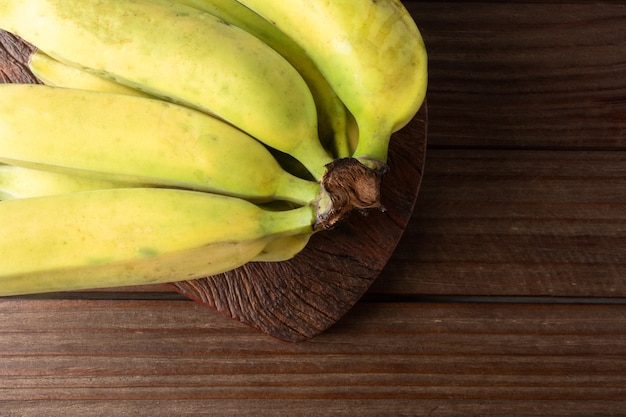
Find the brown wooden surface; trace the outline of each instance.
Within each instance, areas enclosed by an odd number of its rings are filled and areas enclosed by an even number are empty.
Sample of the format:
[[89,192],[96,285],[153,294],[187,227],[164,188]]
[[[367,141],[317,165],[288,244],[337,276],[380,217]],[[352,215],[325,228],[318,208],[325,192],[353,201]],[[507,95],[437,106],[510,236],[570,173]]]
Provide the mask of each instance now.
[[626,2],[510,2],[407,2],[426,39],[430,55],[429,142],[424,179],[413,217],[390,262],[362,300],[341,321],[310,341],[295,344],[281,342],[158,286],[109,291],[0,299],[0,416],[80,415],[211,416],[281,415],[288,416],[336,415],[373,416],[443,415],[624,416],[626,408],[626,49]]

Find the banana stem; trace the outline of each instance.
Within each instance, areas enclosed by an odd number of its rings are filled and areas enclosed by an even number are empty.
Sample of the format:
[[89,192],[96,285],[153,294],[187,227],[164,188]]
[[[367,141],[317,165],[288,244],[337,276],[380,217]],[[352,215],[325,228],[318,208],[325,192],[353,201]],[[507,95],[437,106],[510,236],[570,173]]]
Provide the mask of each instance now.
[[316,209],[312,206],[304,206],[298,208],[279,211],[269,211],[265,213],[265,217],[262,223],[263,227],[264,235],[270,236],[291,235],[303,233],[308,233],[312,231],[315,223],[316,215]]
[[279,178],[280,183],[277,186],[274,199],[290,201],[297,204],[304,205],[309,205],[314,204],[317,197],[320,192],[321,187],[318,182],[311,181],[300,178],[293,175],[284,175]]
[[351,151],[348,137],[347,132],[336,132],[334,136],[334,147],[335,147],[334,151],[338,158],[346,158],[351,155]]
[[340,158],[326,165],[326,172],[323,177],[321,183],[323,190],[318,201],[316,228],[331,229],[344,220],[354,211],[365,212],[372,209],[378,209],[384,211],[380,197],[380,189],[383,175],[388,170],[384,164],[377,169],[373,169],[365,165],[355,158]]

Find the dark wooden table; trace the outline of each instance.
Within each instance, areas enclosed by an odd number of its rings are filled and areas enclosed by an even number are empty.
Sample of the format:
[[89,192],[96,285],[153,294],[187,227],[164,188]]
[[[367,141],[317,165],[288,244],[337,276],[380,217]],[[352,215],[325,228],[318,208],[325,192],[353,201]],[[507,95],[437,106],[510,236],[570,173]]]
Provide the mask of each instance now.
[[361,301],[332,328],[309,341],[295,344],[279,341],[184,298],[163,286],[0,299],[0,416],[322,416],[503,415],[626,416],[626,2],[406,2],[423,33],[430,54],[429,143],[424,180],[412,220],[387,267]]

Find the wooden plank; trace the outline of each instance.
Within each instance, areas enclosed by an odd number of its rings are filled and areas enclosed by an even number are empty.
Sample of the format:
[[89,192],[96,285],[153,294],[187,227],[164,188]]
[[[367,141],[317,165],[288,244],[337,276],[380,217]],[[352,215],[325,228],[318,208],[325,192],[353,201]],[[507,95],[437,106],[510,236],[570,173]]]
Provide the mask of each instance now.
[[370,294],[422,294],[622,297],[626,295],[626,154],[622,152],[584,152],[465,150],[433,150],[428,153],[424,179],[411,222],[384,271],[370,290]]
[[422,31],[429,53],[429,142],[434,145],[450,146],[529,147],[626,147],[626,142],[626,40],[626,4],[622,2],[569,2],[565,4],[550,2],[497,2],[407,2],[407,6]]
[[336,398],[330,401],[313,398],[299,399],[280,399],[264,397],[251,399],[191,399],[183,398],[174,401],[136,400],[104,400],[94,399],[86,401],[36,401],[20,402],[19,405],[7,403],[6,408],[17,411],[7,416],[31,416],[62,417],[71,416],[99,417],[105,415],[124,415],[157,417],[186,416],[254,417],[263,416],[303,417],[352,416],[374,417],[387,416],[407,417],[418,416],[522,416],[549,417],[555,416],[572,417],[622,417],[625,403],[621,401],[563,401],[559,400],[537,401],[520,400],[438,399],[397,400],[371,399],[364,400]]
[[[273,415],[315,415],[331,408],[342,415],[378,415],[386,407],[398,416],[432,407],[434,411],[502,411],[518,409],[529,415],[556,415],[563,410],[548,408],[556,403],[579,415],[603,411],[610,415],[623,409],[626,392],[626,306],[577,305],[506,305],[361,303],[328,332],[309,341],[297,344],[279,342],[187,301],[136,301],[34,300],[7,299],[0,301],[0,408],[4,415],[26,409],[37,415],[57,415],[68,410],[56,408],[64,404],[92,416],[94,412],[109,414],[124,404],[136,415],[166,415],[176,409],[176,415],[194,414],[202,402],[216,408],[203,411],[232,416],[237,407],[242,415],[250,415],[258,399],[269,400],[260,409],[276,411]],[[159,403],[157,408],[137,409],[137,404]]]

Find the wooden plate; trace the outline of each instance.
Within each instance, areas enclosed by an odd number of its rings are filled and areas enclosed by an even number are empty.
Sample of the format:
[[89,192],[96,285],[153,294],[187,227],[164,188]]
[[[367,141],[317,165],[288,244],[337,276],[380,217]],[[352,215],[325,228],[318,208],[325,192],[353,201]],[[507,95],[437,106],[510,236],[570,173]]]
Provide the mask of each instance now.
[[[380,273],[391,256],[411,217],[421,182],[426,152],[427,108],[426,104],[407,126],[393,136],[389,152],[388,164],[390,169],[384,178],[382,186],[382,201],[386,211],[372,212],[366,216],[355,214],[334,230],[321,232],[313,236],[306,248],[292,260],[278,263],[250,263],[231,272],[201,279],[170,284],[173,289],[193,300],[281,340],[296,342],[314,337],[334,324],[362,297]],[[0,82],[37,82],[25,65],[32,48],[12,35],[0,31]]]

